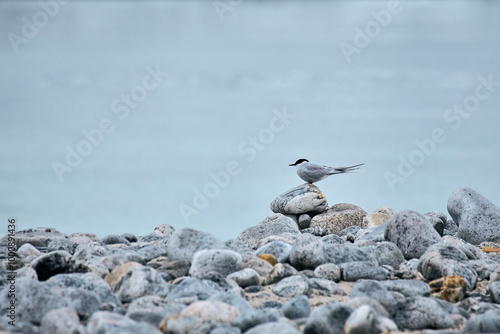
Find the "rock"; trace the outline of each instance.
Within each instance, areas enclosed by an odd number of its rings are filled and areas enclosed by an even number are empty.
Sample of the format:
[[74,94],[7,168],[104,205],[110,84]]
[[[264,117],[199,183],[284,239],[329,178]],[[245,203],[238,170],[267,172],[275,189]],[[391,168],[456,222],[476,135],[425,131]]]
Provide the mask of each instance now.
[[[29,229],[17,231],[16,230],[14,239],[18,250],[24,244],[28,243],[37,248],[43,248],[48,246],[51,241],[61,238],[65,238],[68,236],[62,233],[54,228],[44,228],[43,227],[39,228]],[[7,244],[8,240],[8,235],[6,235],[0,239],[0,248],[4,248]]]
[[429,286],[431,289],[432,297],[436,297],[447,301],[451,303],[455,303],[460,301],[464,298],[467,291],[466,281],[461,277],[457,275],[453,275],[442,278],[429,282]]
[[44,281],[55,275],[62,273],[66,273],[71,272],[73,267],[73,262],[71,261],[72,255],[65,251],[57,251],[44,254],[32,261],[31,266],[37,273],[38,278],[40,281]]
[[[355,241],[368,241],[381,242],[386,241],[384,234],[385,234],[385,230],[388,224],[388,221],[387,221],[376,227],[368,228],[359,230],[355,235]],[[394,216],[390,218],[392,219]]]
[[305,228],[300,231],[303,234],[311,234],[315,236],[322,237],[326,235],[326,233],[323,227],[317,226],[313,227],[311,227]]
[[238,294],[239,295],[229,292],[220,292],[211,296],[208,300],[215,301],[219,301],[235,307],[236,308],[240,311],[240,314],[243,314],[252,310],[252,308],[247,300],[242,297],[242,296]]
[[163,298],[156,296],[150,295],[136,299],[128,306],[126,315],[132,319],[137,320],[135,319],[136,315],[141,314],[157,314],[160,319],[156,321],[158,326],[162,319],[168,315],[173,315],[178,313],[182,311],[186,306],[182,304],[169,303]]
[[440,212],[434,211],[430,211],[432,212],[425,213],[424,216],[428,218],[434,228],[439,234],[441,236],[443,236],[444,231],[446,224],[447,218],[446,214]]
[[138,241],[136,240],[138,240],[136,236],[130,233],[124,233],[120,236],[124,238],[131,243],[134,243]]
[[316,212],[318,213],[323,211],[327,208],[328,204],[323,194],[319,189],[319,188],[312,184],[306,183],[306,184],[298,186],[287,191],[279,196],[271,202],[271,210],[276,213],[287,214],[302,214],[312,212]]
[[[23,267],[24,268],[18,269],[17,269],[16,273],[17,271],[16,279],[22,277],[28,278],[31,279],[38,280],[37,274],[36,272],[33,268],[29,267]],[[0,287],[1,289],[1,285],[0,283]]]
[[345,242],[346,241],[337,235],[333,234],[328,234],[330,235],[323,236],[321,239],[321,240],[324,245],[327,244],[344,244]]
[[321,241],[319,238],[309,234],[303,234],[298,238],[297,242],[293,245],[289,255],[289,259],[292,266],[299,270],[306,269],[314,269],[323,263],[323,246]]
[[270,254],[261,254],[257,256],[257,257],[269,263],[270,265],[275,266],[278,262],[277,258],[274,255]]
[[347,262],[340,265],[343,281],[351,281],[353,282],[362,279],[383,280],[387,280],[387,274],[383,268],[371,262]]
[[445,224],[445,231],[447,230],[451,233],[456,233],[458,230],[458,226],[452,219],[448,219]]
[[34,246],[28,243],[26,243],[17,249],[17,256],[23,259],[23,258],[27,258],[29,256],[38,256],[41,254],[39,250],[34,247]]
[[414,211],[406,210],[394,215],[387,223],[384,235],[386,240],[394,243],[402,252],[406,259],[419,258],[426,251],[428,247],[440,241],[441,237],[431,224],[428,218]]
[[394,215],[398,212],[390,208],[386,207],[382,207],[365,216],[364,219],[363,226],[368,227],[374,227],[378,226],[387,221]]
[[301,229],[308,228],[310,224],[312,218],[311,217],[309,214],[301,214],[298,218],[298,224]]
[[390,317],[390,316],[386,309],[378,302],[373,299],[366,296],[363,296],[359,297],[355,297],[343,302],[343,304],[348,306],[352,308],[352,309],[356,309],[364,305],[367,305],[379,314],[385,317]]
[[500,318],[499,314],[491,311],[489,311],[484,314],[474,316],[468,320],[462,333],[489,333],[487,334],[496,333],[500,333]]
[[419,259],[412,259],[407,261],[406,261],[401,264],[400,265],[397,272],[397,276],[404,279],[415,279],[419,278],[423,279],[422,275],[418,270]]
[[[16,322],[30,322],[34,324],[39,324],[43,318],[49,311],[61,308],[67,306],[67,301],[54,292],[44,283],[27,278],[22,277],[15,279],[16,315]],[[11,298],[8,297],[10,285],[5,285],[0,292],[0,305],[2,305],[0,312],[1,319],[8,319],[9,309],[5,305],[11,305],[10,302]]]
[[280,334],[301,334],[301,331],[290,323],[281,321],[279,322],[272,322],[259,325],[253,328],[244,334],[263,334],[267,333]]
[[199,318],[203,320],[213,320],[217,322],[226,323],[230,324],[237,319],[240,314],[238,309],[225,303],[217,301],[211,300],[213,301],[198,301],[193,303],[186,308],[181,312],[180,311],[179,317],[185,317],[194,316]]
[[87,328],[88,334],[94,334],[107,333],[116,328],[120,328],[136,324],[134,321],[120,314],[110,312],[106,311],[99,311],[94,313],[88,322]]
[[165,299],[168,302],[179,302],[184,303],[185,301],[189,301],[193,302],[199,300],[206,300],[216,293],[223,290],[210,284],[205,281],[194,278],[189,277],[184,279],[179,283],[175,285]]
[[357,334],[361,333],[366,334],[377,334],[395,331],[398,329],[395,323],[387,317],[383,316],[378,313],[368,305],[363,305],[353,311],[346,321],[343,333],[346,334]]
[[310,306],[308,297],[305,295],[299,295],[287,301],[281,308],[281,310],[284,316],[290,319],[295,319],[306,318],[310,315],[311,311],[311,307]]
[[394,268],[399,268],[401,263],[406,262],[402,252],[394,243],[390,242],[380,242],[366,241],[356,243],[355,246],[359,246],[362,250],[366,251],[374,256],[380,266],[384,265],[388,265]]
[[335,334],[342,333],[346,321],[353,311],[351,307],[337,303],[325,304],[314,309],[307,320],[304,330],[304,334]]
[[452,193],[448,202],[448,211],[450,215],[459,227],[456,236],[472,244],[477,245],[484,241],[500,242],[500,209],[477,192],[469,188],[461,188]]
[[466,255],[469,260],[477,260],[481,259],[486,258],[483,252],[477,247],[465,242],[462,240],[452,236],[446,236],[442,238],[442,244],[452,246],[458,249]]
[[130,325],[126,325],[122,327],[117,327],[113,328],[108,331],[104,332],[107,334],[162,334],[157,328],[157,327],[152,325],[148,323],[141,322],[137,323],[134,322],[134,323]]
[[67,305],[77,312],[78,316],[83,319],[87,319],[95,312],[100,308],[101,304],[101,300],[97,294],[92,291],[85,290],[85,289],[69,287],[59,292],[67,301]]
[[225,277],[229,274],[238,271],[242,269],[242,256],[235,251],[222,249],[210,249],[206,250],[200,250],[194,254],[189,272],[190,275],[197,278],[201,278],[206,272],[216,272]]
[[377,281],[371,280],[360,280],[353,285],[351,293],[351,298],[360,297],[368,297],[373,299],[381,304],[390,313],[388,314],[394,315],[397,306],[397,302],[392,293],[387,290],[382,283]]
[[288,277],[283,279],[272,287],[272,292],[278,296],[282,297],[291,298],[299,295],[308,294],[310,289],[310,287],[307,279],[301,275],[296,275]]
[[243,267],[248,268],[254,269],[261,276],[266,276],[273,268],[273,264],[272,266],[269,262],[262,259],[258,257],[247,255],[242,255],[243,262],[242,265]]
[[168,240],[168,257],[172,260],[188,259],[190,260],[197,251],[204,249],[221,249],[226,248],[223,242],[216,237],[208,233],[203,232],[188,228],[186,228],[174,232]]
[[494,303],[499,304],[500,304],[500,281],[493,281],[495,282],[490,282],[488,286],[488,290],[490,294],[491,299]]
[[222,325],[217,324],[215,328],[213,328],[210,332],[210,334],[241,334],[241,330],[239,328],[227,325],[221,324]]
[[421,330],[429,328],[440,329],[449,328],[453,326],[453,321],[449,315],[440,305],[435,299],[427,297],[416,297],[412,298],[409,298],[397,303],[397,311],[394,316],[394,320],[399,329],[417,330]]
[[255,310],[252,310],[241,315],[234,321],[233,325],[239,328],[243,334],[252,328],[259,325],[270,322],[274,322],[278,321],[279,317],[280,317],[279,312],[271,309],[259,309]]
[[85,334],[86,332],[85,328],[80,324],[79,318],[76,312],[71,308],[64,307],[64,308],[55,309],[47,313],[43,318],[41,322],[40,331],[41,334],[64,334],[68,333],[77,334]]
[[[72,255],[74,254],[79,244],[74,241],[71,239],[58,238],[58,239],[53,240],[48,244],[47,248],[47,252],[59,251],[60,250],[65,251],[71,254]],[[89,241],[90,243],[90,239],[88,239]]]
[[290,218],[278,213],[267,217],[256,225],[246,229],[238,235],[237,240],[241,241],[247,246],[252,249],[256,249],[260,240],[270,236],[278,235],[284,233],[289,233],[299,236],[300,232],[296,223]]
[[324,252],[324,258],[323,263],[332,263],[339,264],[347,262],[366,261],[370,261],[374,263],[377,263],[373,255],[365,251],[358,247],[353,246],[349,244],[324,244],[323,250]]
[[156,230],[153,231],[145,235],[138,238],[138,242],[141,243],[148,243],[158,241],[163,239],[164,237],[164,236],[160,231]]
[[212,321],[206,322],[199,318],[195,316],[183,317],[177,317],[168,317],[162,320],[160,324],[159,328],[162,333],[175,334],[188,334],[193,333],[206,334],[210,333],[211,329],[215,327],[216,323]]
[[136,298],[148,295],[156,295],[164,298],[169,292],[171,288],[168,283],[165,282],[157,271],[149,267],[141,265],[128,265],[131,263],[127,263],[116,268],[106,277],[106,281],[112,281],[108,276],[113,275],[118,279],[110,284],[110,285],[118,298],[123,302],[131,303]]
[[345,295],[345,293],[342,288],[341,288],[334,282],[326,279],[318,278],[310,278],[308,281],[309,285],[311,289],[317,290],[316,293],[319,291],[319,294],[322,295],[330,296],[335,295]]
[[477,279],[477,273],[471,268],[467,262],[467,256],[460,250],[452,246],[447,246],[441,243],[431,246],[421,257],[418,266],[418,271],[428,280],[432,280],[446,276],[458,275],[464,278],[467,283],[467,289],[470,291],[474,289]]
[[61,274],[51,277],[45,284],[52,289],[57,288],[64,290],[71,288],[85,290],[91,292],[96,295],[99,299],[100,304],[108,303],[117,306],[121,305],[121,303],[115,295],[106,281],[95,274],[91,273],[75,273],[71,274]]
[[310,228],[319,227],[323,228],[325,234],[334,234],[350,226],[359,226],[366,229],[363,220],[367,213],[357,205],[343,203],[334,205],[324,212],[313,217],[310,224]]
[[175,228],[170,225],[166,224],[162,224],[157,226],[153,229],[156,231],[158,231],[165,237],[169,237],[175,232]]
[[[255,247],[255,249],[257,249],[271,242],[276,241],[280,241],[293,245],[296,241],[300,234],[294,233],[284,232],[277,235],[271,235],[260,240]],[[302,230],[301,232],[302,234],[304,230]]]
[[279,262],[283,263],[288,261],[290,252],[292,248],[291,244],[281,241],[273,241],[258,248],[254,253],[255,257],[262,254],[271,254],[275,256]]
[[314,275],[319,278],[327,279],[335,282],[339,282],[341,277],[341,273],[340,268],[335,264],[331,263],[327,263],[317,267],[314,271]]
[[117,235],[106,235],[101,241],[102,243],[106,245],[117,244],[124,244],[128,246],[130,246],[130,242],[125,238],[121,236]]
[[245,268],[227,276],[228,279],[232,279],[233,280],[242,288],[253,285],[258,285],[260,280],[260,276],[258,272],[253,269],[249,268]]
[[290,265],[288,264],[283,264],[279,263],[274,266],[274,267],[264,279],[263,281],[263,285],[270,285],[278,282],[287,277],[293,276],[298,274],[298,271]]
[[187,259],[182,259],[180,260],[175,260],[165,263],[158,268],[157,267],[157,271],[161,272],[165,272],[173,279],[175,279],[179,277],[187,276],[189,272],[189,270],[191,266],[191,261]]
[[407,298],[421,296],[425,297],[429,297],[431,292],[429,285],[424,282],[415,280],[388,280],[380,283],[389,291],[393,291],[398,292],[402,294]]

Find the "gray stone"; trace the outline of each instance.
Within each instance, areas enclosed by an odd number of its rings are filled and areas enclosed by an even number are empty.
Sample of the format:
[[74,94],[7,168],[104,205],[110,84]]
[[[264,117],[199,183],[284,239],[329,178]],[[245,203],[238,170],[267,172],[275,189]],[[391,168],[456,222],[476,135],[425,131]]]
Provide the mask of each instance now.
[[263,285],[270,285],[278,282],[287,277],[292,276],[298,274],[298,271],[290,265],[288,264],[277,263],[264,279]]
[[360,280],[353,285],[351,293],[351,298],[360,297],[366,296],[375,300],[385,307],[385,308],[392,316],[396,312],[397,302],[392,293],[387,290],[382,283],[377,281],[371,280]]
[[278,296],[282,297],[291,298],[300,295],[309,293],[310,287],[308,281],[308,279],[303,276],[299,274],[299,275],[290,276],[283,279],[272,288],[272,292]]
[[363,225],[367,227],[375,227],[380,225],[389,220],[393,215],[397,213],[396,211],[390,208],[386,207],[381,207],[369,214],[364,217],[364,223]]
[[168,240],[168,257],[172,260],[188,259],[190,260],[197,251],[204,249],[222,249],[226,248],[223,242],[213,235],[208,233],[188,228],[186,228],[174,232]]
[[337,303],[325,304],[314,309],[308,319],[304,328],[304,334],[339,334],[343,332],[345,322],[353,311],[351,307]]
[[324,259],[323,263],[332,263],[339,264],[347,262],[365,261],[369,261],[374,263],[378,263],[377,262],[374,256],[358,247],[353,246],[349,244],[324,244],[323,251],[324,249]]
[[479,260],[472,260],[468,261],[468,263],[473,270],[475,270],[480,280],[489,280],[492,274],[496,272],[496,271],[500,269],[500,265],[496,262],[492,260],[486,259],[483,259]]
[[377,261],[380,266],[387,265],[397,269],[401,263],[406,262],[402,252],[394,243],[390,242],[380,242],[366,241],[364,242],[359,242],[355,243],[355,246],[358,246],[369,253],[373,254]]
[[268,262],[260,258],[253,256],[244,254],[243,256],[242,254],[243,262],[243,267],[253,269],[258,272],[260,276],[265,276],[273,269],[273,265],[272,265]]
[[402,294],[407,298],[420,296],[425,297],[430,297],[430,288],[428,284],[424,282],[415,280],[389,280],[380,283],[389,291],[393,291],[398,292]]
[[346,241],[339,236],[335,234],[328,234],[330,235],[323,236],[321,239],[321,240],[324,245],[327,244],[344,244],[345,242]]
[[88,319],[92,314],[98,310],[101,305],[101,301],[98,295],[92,291],[90,291],[80,288],[76,288],[70,287],[61,291],[61,296],[67,300],[67,305],[77,312],[80,317],[84,319]]
[[362,305],[353,311],[346,321],[343,332],[343,334],[377,334],[395,331],[398,329],[395,323],[387,317],[383,316],[378,313],[368,305]]
[[500,333],[500,318],[499,314],[491,311],[489,311],[484,314],[474,316],[470,318],[467,322],[463,331],[463,333],[486,333],[491,334],[496,333]]
[[138,238],[138,242],[141,243],[146,243],[158,241],[164,239],[164,234],[157,230],[155,230],[145,235]]
[[228,275],[227,278],[230,279],[234,280],[239,286],[243,288],[248,286],[255,285],[259,284],[260,278],[260,274],[259,276],[258,272],[253,269],[249,268],[245,268],[243,269]]
[[239,328],[224,324],[219,324],[221,325],[218,325],[210,331],[210,334],[241,334],[241,330]]
[[157,327],[145,322],[138,322],[140,323],[135,323],[130,325],[126,325],[119,327],[112,328],[104,333],[109,334],[162,334],[157,328]]
[[[51,290],[45,283],[22,277],[15,280],[16,310],[16,322],[30,322],[34,324],[39,324],[43,318],[49,311],[67,306],[67,301]],[[8,297],[10,285],[6,285],[0,292],[0,305],[2,305],[0,309],[0,315],[2,319],[8,319],[7,316],[9,310],[3,306],[10,305],[11,298]]]
[[452,246],[447,246],[441,243],[431,246],[421,257],[418,265],[418,269],[427,280],[433,280],[445,276],[458,275],[464,278],[467,284],[467,289],[470,291],[474,289],[477,279],[477,273],[467,262],[468,258],[462,251]]
[[442,238],[442,244],[452,246],[460,250],[466,255],[469,260],[478,260],[486,258],[485,253],[482,252],[480,248],[464,241],[456,237],[452,236],[446,236]]
[[121,236],[131,243],[133,243],[137,242],[137,238],[134,234],[128,233],[123,233]]
[[280,318],[280,314],[277,310],[267,309],[259,309],[255,310],[252,310],[241,315],[234,321],[233,326],[240,328],[241,332],[246,332],[252,328],[259,325],[270,322],[276,322]]
[[210,296],[209,300],[219,301],[235,307],[236,308],[240,311],[240,314],[244,314],[247,312],[252,311],[252,308],[248,301],[241,296],[230,292],[220,292]]
[[276,213],[289,214],[301,214],[311,212],[322,212],[327,208],[328,204],[323,194],[319,189],[319,188],[312,184],[306,183],[306,184],[298,186],[287,191],[279,196],[271,202],[271,210]]
[[374,311],[381,315],[385,317],[390,317],[389,313],[387,311],[380,303],[373,299],[366,296],[362,296],[358,297],[355,297],[343,302],[343,304],[347,305],[353,309],[357,309],[359,307],[363,305],[367,305],[371,307]]
[[388,221],[387,221],[376,227],[372,228],[360,229],[355,235],[355,241],[367,241],[372,240],[370,241],[379,242],[386,241],[385,236],[385,230],[388,224]]
[[441,236],[443,236],[444,231],[447,219],[447,218],[446,214],[440,212],[434,211],[430,211],[432,212],[425,213],[424,216],[426,216],[429,220],[431,224],[434,228],[439,234]]
[[327,263],[317,267],[314,271],[314,275],[319,278],[327,279],[335,282],[339,282],[341,277],[341,272],[340,267],[335,264],[331,263]]
[[394,316],[394,320],[399,329],[417,330],[428,329],[426,328],[441,329],[453,327],[453,320],[436,299],[427,297],[415,297],[405,299],[397,304],[397,311]]
[[500,281],[493,281],[495,282],[490,282],[488,286],[488,290],[490,294],[491,300],[495,303],[500,304]]
[[179,277],[187,276],[191,265],[191,261],[187,259],[182,259],[180,260],[176,260],[170,261],[164,264],[157,268],[157,270],[161,272],[165,272],[173,279],[175,279]]
[[310,288],[319,291],[320,296],[321,295],[325,295],[329,296],[334,295],[345,295],[345,293],[342,288],[334,282],[326,279],[318,278],[310,278],[308,281]]
[[123,244],[129,246],[130,246],[130,242],[128,240],[121,236],[117,235],[108,235],[103,238],[102,238],[101,242],[106,245],[117,244]]
[[296,327],[291,324],[291,323],[283,321],[277,322],[272,322],[259,325],[253,328],[244,334],[267,334],[265,333],[274,334],[301,334],[301,331]]
[[67,273],[72,271],[73,268],[72,255],[65,251],[55,251],[45,254],[44,254],[32,261],[31,266],[37,273],[38,278],[40,281],[44,281],[55,275],[62,273]]
[[421,276],[421,275],[418,271],[418,265],[420,261],[419,259],[413,259],[406,261],[401,264],[400,265],[397,271],[398,278],[399,277],[400,277],[404,279],[414,279],[418,276],[422,277]]
[[266,244],[258,248],[254,253],[255,257],[261,254],[271,254],[275,256],[280,263],[288,262],[290,252],[292,248],[291,244],[281,241],[276,240]]
[[[29,267],[24,267],[22,268],[17,270],[16,273],[17,271],[16,279],[21,277],[25,277],[31,279],[38,280],[37,274],[35,270],[33,268]],[[0,289],[2,285],[3,284],[0,284]],[[2,274],[3,273],[0,273],[1,276]],[[5,274],[7,273],[3,274],[3,275],[7,275]]]
[[179,313],[185,306],[181,304],[172,304],[167,302],[164,298],[157,296],[151,295],[147,295],[149,296],[140,297],[134,300],[128,307],[126,316],[128,316],[133,313],[145,311],[163,314],[169,305],[179,305]]
[[426,251],[428,247],[440,241],[441,237],[431,224],[428,218],[415,211],[409,210],[405,210],[394,215],[387,223],[384,236],[386,240],[394,243],[402,252],[405,258],[406,259],[419,258]]
[[279,235],[285,233],[290,233],[294,235],[300,235],[300,232],[296,223],[290,218],[278,213],[279,214],[274,214],[265,218],[255,226],[246,229],[238,235],[237,240],[241,241],[247,246],[252,249],[258,248],[258,245],[261,240],[267,237]]
[[312,218],[311,217],[309,214],[301,214],[298,218],[298,224],[301,229],[308,228],[310,224]]
[[26,243],[17,249],[17,256],[21,258],[25,258],[29,256],[38,256],[41,254],[39,250],[32,245],[28,243]]
[[300,232],[303,234],[313,234],[311,235],[322,237],[326,235],[326,233],[323,227],[317,226],[313,226],[315,227],[310,227],[302,229]]
[[313,217],[310,224],[310,227],[319,227],[323,228],[325,234],[335,234],[344,229],[350,226],[360,226],[362,229],[367,227],[363,219],[367,214],[363,209],[353,204],[341,203],[334,205],[324,212]]
[[206,250],[200,250],[194,254],[189,272],[191,276],[198,278],[202,277],[206,272],[216,272],[225,277],[229,274],[238,271],[242,269],[242,256],[235,251],[222,249],[210,249]]
[[63,307],[65,308],[61,308],[52,310],[45,315],[41,321],[40,332],[42,334],[85,334],[86,332],[85,328],[80,324],[79,318],[76,312],[71,308]]
[[169,237],[175,232],[175,228],[173,226],[166,224],[162,224],[157,226],[156,226],[154,230],[157,231],[158,231],[165,237]]
[[448,211],[450,215],[459,227],[456,236],[472,244],[477,245],[485,241],[500,242],[500,209],[484,197],[475,191],[469,188],[461,188],[452,193],[448,202]]
[[99,311],[94,313],[88,322],[87,328],[88,334],[96,334],[107,333],[116,328],[121,328],[133,325],[136,322],[123,315],[106,311]]
[[182,281],[173,287],[171,291],[165,299],[171,302],[179,302],[184,303],[184,301],[189,300],[193,301],[200,300],[205,300],[209,298],[216,293],[222,291],[222,289],[216,287],[204,281],[195,278],[187,277],[189,278],[182,279]]
[[306,318],[310,315],[311,311],[311,307],[310,306],[308,297],[305,295],[299,295],[285,302],[281,308],[281,310],[284,316],[290,319],[295,319]]
[[357,281],[361,279],[383,280],[387,280],[387,275],[385,270],[381,267],[371,262],[347,262],[340,265],[343,281]]
[[292,266],[299,270],[306,269],[314,269],[323,263],[324,256],[323,251],[323,244],[319,238],[309,234],[304,234],[299,237],[297,241],[292,247],[289,257],[290,262]]
[[73,255],[75,252],[79,244],[72,240],[73,239],[58,238],[54,240],[53,240],[48,244],[47,249],[48,252],[59,251],[59,250],[66,251],[71,254]]
[[445,224],[445,231],[447,230],[451,233],[456,233],[458,230],[458,226],[452,219],[448,219]]
[[[61,238],[67,238],[67,235],[62,233],[54,228],[47,228],[42,227],[38,228],[32,228],[24,230],[16,231],[14,239],[18,250],[23,244],[28,243],[32,245],[37,248],[47,247],[51,241]],[[7,244],[8,240],[8,235],[6,235],[0,239],[0,248],[4,248]]]

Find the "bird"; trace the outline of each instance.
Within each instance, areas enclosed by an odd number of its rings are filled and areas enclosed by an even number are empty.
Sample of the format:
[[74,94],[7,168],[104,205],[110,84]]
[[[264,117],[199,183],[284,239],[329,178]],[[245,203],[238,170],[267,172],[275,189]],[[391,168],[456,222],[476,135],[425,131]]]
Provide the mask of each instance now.
[[310,162],[306,159],[300,159],[293,163],[288,166],[296,166],[298,176],[303,180],[311,184],[317,182],[326,178],[331,175],[338,174],[346,173],[354,171],[364,164],[359,164],[351,166],[345,167],[333,167],[322,165],[315,164]]

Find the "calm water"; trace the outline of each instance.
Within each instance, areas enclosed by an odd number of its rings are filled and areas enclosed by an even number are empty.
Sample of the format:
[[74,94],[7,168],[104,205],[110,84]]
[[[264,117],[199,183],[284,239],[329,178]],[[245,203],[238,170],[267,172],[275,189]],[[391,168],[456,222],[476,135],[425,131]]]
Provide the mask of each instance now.
[[[157,224],[168,223],[176,228],[191,227],[211,232],[225,239],[235,237],[242,229],[254,225],[270,213],[269,203],[277,194],[302,183],[288,164],[300,158],[335,166],[365,162],[364,173],[334,176],[319,183],[330,203],[351,202],[371,211],[383,206],[421,211],[445,210],[448,197],[457,187],[470,186],[499,205],[500,86],[484,86],[479,77],[500,81],[500,2],[487,1],[402,2],[388,18],[387,2],[320,2],[244,1],[226,13],[217,13],[211,2],[75,2],[46,9],[54,16],[46,15],[37,2],[0,2],[0,158],[0,211],[6,226],[8,217],[17,217],[18,229],[41,226],[55,227],[67,233],[86,231],[102,236],[113,233],[148,234]],[[458,112],[449,109],[464,102],[470,111]],[[399,168],[402,158],[417,166]],[[340,46],[352,53],[347,59]],[[66,156],[73,150],[83,156]],[[374,10],[384,26],[374,20]],[[367,28],[370,38],[359,34]],[[386,179],[392,173],[393,187]],[[207,193],[210,198],[201,198],[199,193]],[[219,186],[212,179],[217,174]]]

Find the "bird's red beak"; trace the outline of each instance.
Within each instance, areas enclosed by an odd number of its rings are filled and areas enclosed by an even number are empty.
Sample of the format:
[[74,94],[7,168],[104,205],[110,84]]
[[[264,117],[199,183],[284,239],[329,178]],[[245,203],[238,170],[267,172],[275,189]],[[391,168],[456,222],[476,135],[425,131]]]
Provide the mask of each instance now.
[[289,164],[289,166],[296,166],[296,164]]

